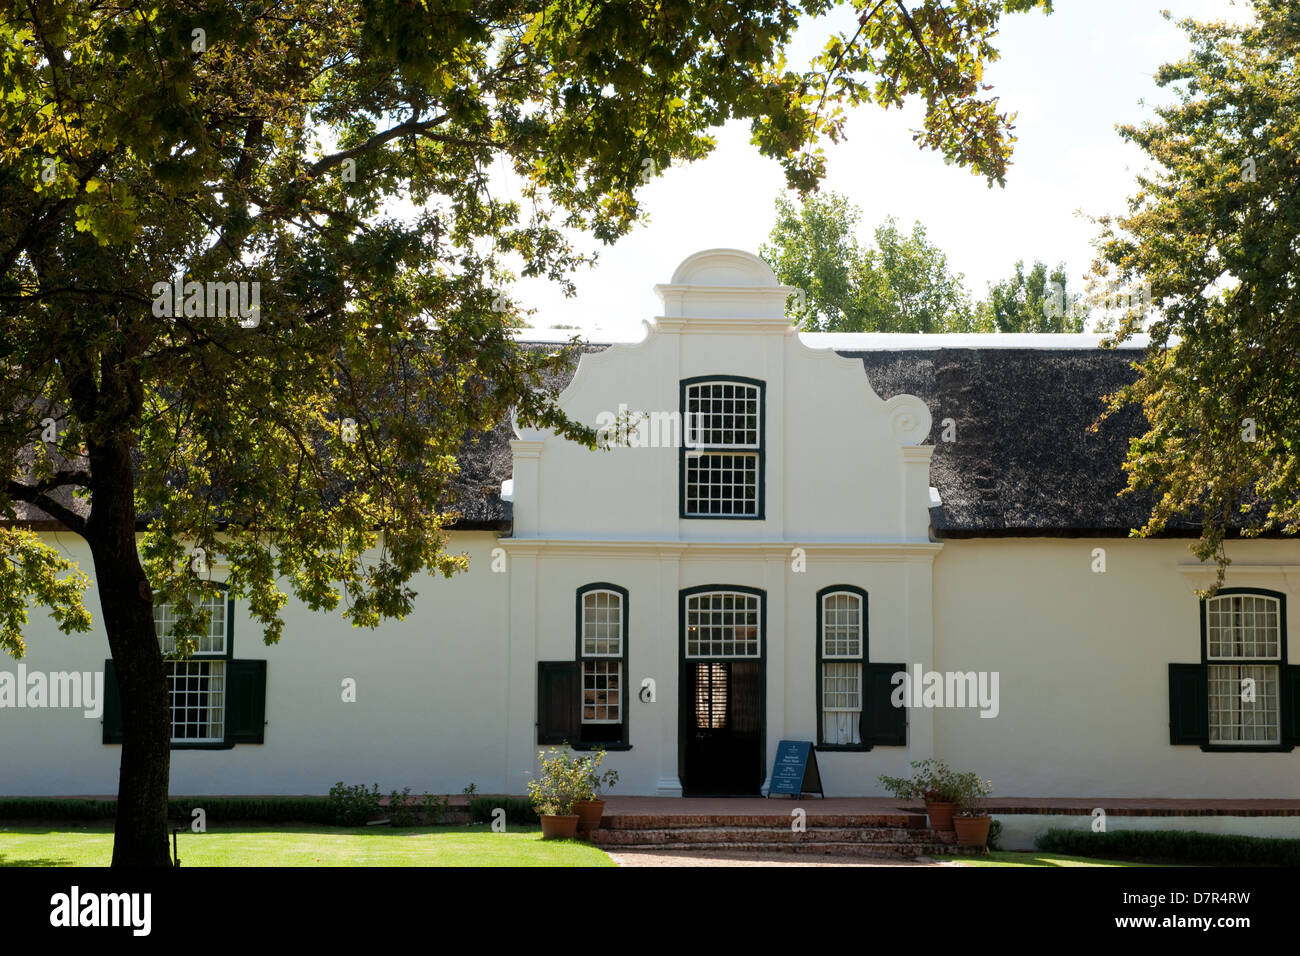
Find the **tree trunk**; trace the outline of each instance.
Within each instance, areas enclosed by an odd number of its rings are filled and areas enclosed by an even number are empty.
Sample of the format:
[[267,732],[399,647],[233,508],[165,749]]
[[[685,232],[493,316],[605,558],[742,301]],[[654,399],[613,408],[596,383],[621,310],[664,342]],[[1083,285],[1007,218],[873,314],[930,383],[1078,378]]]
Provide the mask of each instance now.
[[135,535],[134,478],[129,454],[124,450],[91,448],[93,467],[92,504],[86,535],[94,561],[101,610],[116,671],[122,711],[123,734],[112,867],[163,867],[171,865],[168,842],[167,805],[169,790],[170,748],[170,704],[165,665],[154,625],[152,592],[140,561]]

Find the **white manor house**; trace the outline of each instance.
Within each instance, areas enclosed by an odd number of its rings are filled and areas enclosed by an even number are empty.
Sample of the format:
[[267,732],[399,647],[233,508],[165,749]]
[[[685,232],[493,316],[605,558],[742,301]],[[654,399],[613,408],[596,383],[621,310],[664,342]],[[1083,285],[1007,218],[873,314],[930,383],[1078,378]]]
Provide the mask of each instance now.
[[[1230,541],[1226,588],[1206,602],[1196,595],[1215,575],[1189,552],[1190,524],[1158,539],[1133,539],[1150,502],[1124,495],[1121,462],[1140,421],[1132,411],[1087,431],[1140,352],[1097,349],[1098,336],[798,334],[785,313],[790,292],[758,257],[721,248],[689,256],[657,291],[663,304],[640,343],[587,346],[559,401],[572,418],[607,427],[621,411],[647,416],[626,447],[594,452],[541,431],[501,427],[465,449],[451,550],[468,554],[470,570],[452,579],[420,578],[416,614],[369,631],[290,602],[283,641],[267,647],[239,601],[216,603],[211,632],[191,661],[173,664],[173,794],[323,794],[337,781],[437,792],[523,793],[540,749],[562,742],[607,750],[623,795],[762,795],[781,739],[813,742],[826,796],[880,796],[879,774],[906,775],[909,762],[933,755],[992,780],[997,795],[1030,797],[1295,798],[1300,780],[1300,665],[1289,661],[1288,606],[1300,587],[1300,543],[1279,537]],[[120,727],[103,631],[67,637],[38,609],[27,631],[26,672],[107,672],[109,694],[101,715],[70,709],[0,709],[0,793],[19,795],[113,794],[117,787]],[[79,538],[32,510],[23,518],[89,570],[90,558]]]

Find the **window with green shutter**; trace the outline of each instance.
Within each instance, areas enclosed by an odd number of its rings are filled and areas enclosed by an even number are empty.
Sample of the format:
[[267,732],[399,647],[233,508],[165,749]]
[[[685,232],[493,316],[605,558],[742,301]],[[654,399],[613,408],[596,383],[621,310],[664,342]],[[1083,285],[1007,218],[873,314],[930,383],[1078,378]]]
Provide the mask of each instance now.
[[1225,588],[1200,603],[1201,659],[1199,664],[1169,664],[1170,742],[1174,745],[1198,745],[1205,751],[1291,751],[1300,740],[1300,667],[1287,664],[1285,594],[1253,588]]
[[[223,590],[199,598],[208,616],[208,628],[196,638],[193,653],[184,657],[172,633],[175,620],[174,608],[166,603],[154,606],[155,628],[166,662],[170,704],[172,749],[227,749],[238,744],[264,744],[267,661],[263,660],[238,660],[233,658],[233,601]],[[105,661],[105,702],[103,718],[103,741],[106,745],[122,743],[121,699],[112,660]]]
[[850,585],[834,585],[818,590],[816,610],[818,750],[869,751],[875,746],[906,746],[906,708],[893,706],[893,674],[906,669],[904,664],[871,663],[868,659],[868,596],[866,590]]

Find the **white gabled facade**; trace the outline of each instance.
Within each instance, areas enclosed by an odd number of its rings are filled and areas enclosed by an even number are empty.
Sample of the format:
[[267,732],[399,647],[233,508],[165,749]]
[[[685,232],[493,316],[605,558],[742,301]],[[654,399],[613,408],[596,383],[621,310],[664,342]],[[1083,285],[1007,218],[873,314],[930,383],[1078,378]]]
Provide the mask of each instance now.
[[[1300,756],[1285,746],[1216,752],[1171,742],[1171,664],[1209,666],[1201,645],[1202,607],[1194,590],[1210,580],[1179,540],[1051,537],[934,539],[930,528],[932,414],[910,394],[881,400],[858,361],[803,342],[784,314],[789,294],[760,259],[736,250],[709,250],[687,258],[658,293],[664,305],[641,341],[586,354],[559,402],[574,419],[604,427],[622,410],[654,416],[630,447],[593,452],[540,430],[518,430],[513,444],[512,531],[453,531],[449,547],[469,554],[470,570],[450,580],[422,577],[415,614],[368,632],[290,601],[283,641],[268,648],[237,601],[232,616],[233,657],[266,661],[264,740],[223,749],[176,749],[171,786],[176,795],[324,793],[335,781],[456,793],[472,781],[480,792],[522,793],[548,732],[605,741],[621,794],[760,791],[782,738],[827,743],[816,755],[827,795],[879,795],[879,774],[906,774],[908,762],[933,755],[994,780],[997,794],[1036,797],[1295,797]],[[119,747],[103,742],[100,721],[75,709],[0,708],[1,794],[109,794],[115,791]],[[997,675],[996,717],[981,717],[981,707],[909,706],[896,726],[864,685],[861,720],[821,706],[821,690],[850,701],[854,668],[865,686],[877,669],[900,664],[925,671]],[[1300,556],[1293,540],[1232,541],[1228,585],[1280,609],[1275,648],[1259,643],[1262,664],[1288,682],[1295,656],[1285,609],[1300,587]],[[67,637],[37,610],[27,633],[26,672],[102,671],[108,647],[102,631]],[[688,516],[689,504],[715,487],[697,476],[724,463],[731,473],[754,477],[760,496],[740,492],[730,507],[759,513],[740,517]],[[703,401],[717,417],[691,433],[705,448],[678,448],[672,420]],[[1279,737],[1287,738],[1300,698],[1277,690]],[[73,534],[45,533],[87,569],[90,556]],[[857,645],[849,622],[854,605],[862,612]],[[1105,573],[1093,570],[1097,547],[1106,551]]]
[[[816,739],[814,607],[819,589],[845,583],[869,592],[869,656],[876,660],[933,660],[932,563],[941,546],[928,538],[930,448],[918,444],[930,431],[930,411],[911,395],[883,401],[870,389],[860,363],[802,345],[784,312],[791,289],[780,285],[761,259],[736,250],[709,250],[685,259],[668,284],[655,287],[664,304],[643,341],[585,355],[559,402],[571,417],[589,424],[607,424],[622,408],[645,415],[638,445],[596,452],[536,431],[522,431],[514,445],[514,530],[502,543],[511,558],[511,727],[534,725],[538,661],[574,658],[574,596],[584,584],[606,580],[629,590],[628,679],[635,690],[648,678],[658,689],[654,704],[629,695],[630,750],[610,756],[628,793],[682,793],[679,607],[681,592],[709,585],[750,587],[766,598],[766,632],[762,635],[765,720],[762,765],[768,772],[780,739]],[[762,396],[762,518],[682,517],[682,449],[663,446],[648,425],[683,411],[682,382],[731,377],[760,384]],[[834,792],[858,792],[868,784],[862,754],[826,753],[819,758],[824,782]],[[930,715],[918,714],[911,727],[912,744],[887,756],[881,772],[896,773],[933,748]],[[510,735],[510,771],[522,781],[531,771],[538,741],[523,733]]]

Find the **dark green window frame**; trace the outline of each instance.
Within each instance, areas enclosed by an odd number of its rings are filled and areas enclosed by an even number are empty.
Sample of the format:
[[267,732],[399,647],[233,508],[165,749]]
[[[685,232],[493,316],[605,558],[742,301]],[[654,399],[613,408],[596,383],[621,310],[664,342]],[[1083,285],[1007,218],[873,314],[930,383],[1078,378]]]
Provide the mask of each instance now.
[[[1209,657],[1208,626],[1209,599],[1200,600],[1200,664],[1170,663],[1169,669],[1170,717],[1170,745],[1198,745],[1203,752],[1270,753],[1291,752],[1300,741],[1300,666],[1288,664],[1286,595],[1278,591],[1256,588],[1234,587],[1220,589],[1213,597],[1230,597],[1236,595],[1256,595],[1278,600],[1279,658],[1248,658],[1230,659]],[[1238,664],[1260,664],[1278,667],[1279,743],[1255,744],[1237,742],[1213,743],[1210,739],[1209,712],[1209,667],[1217,665],[1233,666]]]
[[[907,708],[894,708],[892,702],[895,674],[906,671],[905,664],[871,663],[869,649],[869,596],[866,590],[854,585],[838,584],[822,588],[816,593],[815,632],[816,654],[815,682],[817,730],[815,750],[830,752],[867,752],[878,746],[906,746]],[[828,663],[851,663],[856,660],[861,666],[859,733],[860,744],[825,744],[824,723],[824,665]],[[860,656],[856,658],[836,657],[826,658],[824,639],[824,598],[837,593],[853,594],[861,600],[861,633]]]
[[[233,657],[234,600],[225,584],[216,584],[217,588],[226,594],[226,630],[224,655],[193,655],[188,660],[222,661],[226,664],[222,691],[223,725],[222,741],[174,740],[169,745],[171,750],[228,750],[239,744],[264,744],[265,695],[267,664],[266,660],[242,660]],[[113,660],[105,660],[105,706],[103,718],[103,744],[122,744],[121,705]]]
[[[575,658],[578,668],[577,680],[579,696],[579,740],[571,742],[574,750],[589,750],[602,749],[614,751],[631,749],[629,723],[629,672],[628,667],[630,606],[628,589],[609,582],[594,582],[577,588],[575,599]],[[606,591],[619,595],[621,603],[621,653],[619,657],[585,655],[583,646],[584,600],[588,593]],[[582,722],[582,712],[584,703],[585,663],[598,660],[615,661],[620,662],[620,724],[591,724]],[[608,732],[598,728],[618,727],[617,734],[604,740]]]
[[[763,380],[731,375],[704,375],[682,379],[679,384],[679,404],[681,419],[681,447],[679,451],[679,518],[694,520],[765,520],[766,424],[766,384]],[[686,442],[689,430],[687,395],[690,386],[710,383],[733,383],[756,387],[758,391],[758,430],[756,506],[756,514],[696,514],[687,512],[687,470],[688,457],[700,454],[724,454],[738,450],[729,446],[707,446],[687,449]],[[753,452],[740,451],[741,455]]]

